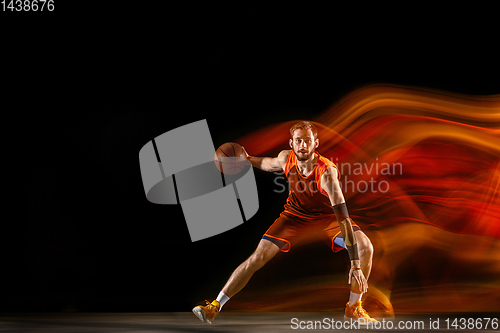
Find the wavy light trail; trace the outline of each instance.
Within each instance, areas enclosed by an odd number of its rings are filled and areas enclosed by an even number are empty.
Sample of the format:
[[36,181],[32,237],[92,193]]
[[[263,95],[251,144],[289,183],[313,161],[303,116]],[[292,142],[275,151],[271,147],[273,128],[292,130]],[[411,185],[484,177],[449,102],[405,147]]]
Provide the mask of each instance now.
[[[488,96],[468,96],[399,86],[373,85],[354,91],[313,120],[318,127],[320,143],[318,151],[336,163],[342,172],[341,182],[351,216],[362,227],[372,240],[376,251],[371,279],[374,299],[390,308],[389,298],[397,311],[497,311],[500,307],[500,95]],[[282,149],[287,149],[288,131],[295,120],[263,128],[236,140],[245,147],[249,154],[275,156]],[[277,304],[269,304],[269,309],[288,309],[290,304],[284,302]],[[316,281],[307,288],[327,288],[322,282]],[[321,301],[312,299],[310,303],[323,305]],[[405,276],[407,281],[401,281],[400,276]]]

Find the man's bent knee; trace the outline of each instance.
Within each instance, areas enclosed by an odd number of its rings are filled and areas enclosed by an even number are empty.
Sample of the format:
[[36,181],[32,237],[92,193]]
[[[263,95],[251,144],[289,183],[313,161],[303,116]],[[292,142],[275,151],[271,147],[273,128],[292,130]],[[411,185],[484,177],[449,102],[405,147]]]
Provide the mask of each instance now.
[[279,249],[276,244],[264,239],[262,239],[254,253],[248,258],[249,265],[258,269],[265,265],[268,261],[272,259],[279,251]]

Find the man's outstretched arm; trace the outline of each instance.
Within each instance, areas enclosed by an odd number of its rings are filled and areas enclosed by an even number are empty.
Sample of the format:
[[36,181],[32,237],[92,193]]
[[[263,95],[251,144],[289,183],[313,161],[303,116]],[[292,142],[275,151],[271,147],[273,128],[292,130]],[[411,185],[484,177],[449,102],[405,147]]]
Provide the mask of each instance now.
[[291,150],[284,150],[279,153],[277,157],[271,158],[273,157],[265,157],[249,156],[245,149],[244,151],[247,156],[247,159],[251,162],[252,166],[256,167],[264,171],[273,172],[282,170],[285,164],[289,154]]

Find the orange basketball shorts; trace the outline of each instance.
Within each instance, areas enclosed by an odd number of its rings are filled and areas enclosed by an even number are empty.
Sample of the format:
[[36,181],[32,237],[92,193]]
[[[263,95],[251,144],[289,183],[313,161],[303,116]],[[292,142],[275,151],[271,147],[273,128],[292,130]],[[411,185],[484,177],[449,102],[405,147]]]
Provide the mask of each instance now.
[[[262,237],[276,244],[283,252],[287,252],[299,241],[306,236],[314,234],[324,241],[331,247],[332,251],[337,252],[345,248],[339,225],[334,215],[325,215],[325,217],[317,219],[306,219],[283,211],[280,215]],[[352,221],[353,231],[361,229]]]

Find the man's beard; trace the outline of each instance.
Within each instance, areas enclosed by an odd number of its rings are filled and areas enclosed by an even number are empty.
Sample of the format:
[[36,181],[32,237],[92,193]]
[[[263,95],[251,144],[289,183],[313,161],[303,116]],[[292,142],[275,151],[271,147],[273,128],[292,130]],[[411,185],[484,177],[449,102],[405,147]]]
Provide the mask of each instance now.
[[296,155],[298,161],[305,161],[309,160],[314,153],[314,151],[313,151],[309,153],[299,153],[299,151],[295,151],[295,155]]

